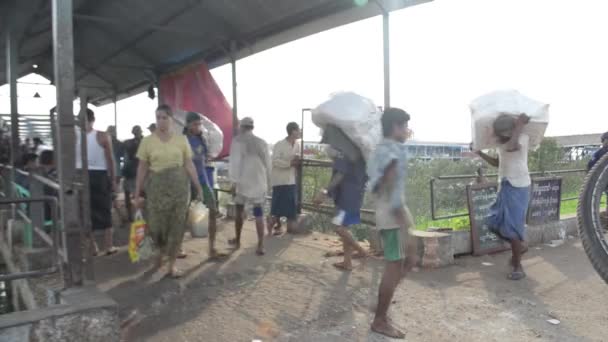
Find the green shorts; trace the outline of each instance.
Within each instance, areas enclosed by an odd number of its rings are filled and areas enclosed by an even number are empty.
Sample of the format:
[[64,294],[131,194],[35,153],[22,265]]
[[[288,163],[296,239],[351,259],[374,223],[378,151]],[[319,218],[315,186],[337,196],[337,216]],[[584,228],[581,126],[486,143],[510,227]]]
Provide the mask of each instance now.
[[[210,208],[213,203],[214,198],[214,194],[212,189],[210,189],[208,185],[204,184],[201,184],[203,191],[203,203],[204,203],[206,207]],[[191,195],[192,195],[191,199],[194,200],[196,199],[197,195],[196,191],[193,188],[191,191]]]
[[212,190],[209,186],[205,184],[206,185],[202,185],[203,191],[203,200],[206,206],[210,206],[214,199],[214,195]]
[[387,261],[398,261],[406,259],[407,237],[407,232],[399,228],[394,229],[386,229],[380,230],[382,241],[384,253],[384,259]]

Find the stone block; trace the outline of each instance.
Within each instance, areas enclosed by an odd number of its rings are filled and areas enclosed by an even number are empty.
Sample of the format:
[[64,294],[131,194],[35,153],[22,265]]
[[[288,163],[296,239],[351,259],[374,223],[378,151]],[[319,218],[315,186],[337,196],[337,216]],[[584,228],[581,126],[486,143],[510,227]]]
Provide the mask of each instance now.
[[452,246],[454,255],[461,255],[472,254],[472,247],[471,234],[470,230],[460,230],[451,232],[452,238]]
[[419,258],[419,266],[427,268],[434,268],[443,267],[454,263],[454,252],[452,246],[452,234],[445,232],[419,231],[414,231],[410,231],[411,238],[415,239],[414,242],[417,248],[417,254]]
[[32,342],[36,341],[57,342],[79,342],[83,341],[94,342],[120,342],[120,325],[118,313],[118,305],[111,298],[94,287],[84,287],[65,290],[60,293],[61,303],[50,307],[27,311],[15,312],[4,315],[0,321],[0,341],[15,341]]
[[312,218],[307,214],[300,214],[298,217],[294,230],[288,231],[288,233],[293,234],[307,234],[311,232],[312,230]]

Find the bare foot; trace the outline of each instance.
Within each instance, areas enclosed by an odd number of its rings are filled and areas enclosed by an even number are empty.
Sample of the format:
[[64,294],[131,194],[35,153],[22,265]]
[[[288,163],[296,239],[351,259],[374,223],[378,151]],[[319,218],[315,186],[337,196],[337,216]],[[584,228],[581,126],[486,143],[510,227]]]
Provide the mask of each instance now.
[[352,271],[353,269],[352,265],[351,263],[339,262],[338,263],[334,263],[333,266],[338,269],[344,271]]
[[180,259],[184,259],[188,256],[187,255],[183,250],[180,250],[177,255],[177,258]]
[[118,253],[118,248],[117,248],[113,246],[106,250],[107,251],[103,254],[106,256],[110,256],[115,254]]
[[364,253],[358,252],[352,255],[353,259],[361,259],[366,258],[370,255],[366,252],[362,252]]
[[238,241],[235,239],[237,238],[228,240],[228,244],[232,246],[236,249],[239,249],[240,247],[240,241]]
[[265,255],[265,252],[263,248],[258,247],[256,250],[256,255],[261,256]]
[[213,249],[209,251],[209,259],[214,260],[220,259],[228,257],[228,254],[220,252],[219,252],[215,249]]
[[173,268],[168,274],[167,272],[167,277],[171,278],[176,279],[180,278],[184,276],[184,273],[180,270],[176,268]]
[[371,326],[371,330],[376,333],[386,336],[390,338],[401,339],[405,339],[405,334],[399,330],[394,327],[386,321],[380,320],[374,320]]
[[154,266],[156,269],[160,269],[162,267],[162,263],[163,259],[162,255],[158,257],[154,265]]

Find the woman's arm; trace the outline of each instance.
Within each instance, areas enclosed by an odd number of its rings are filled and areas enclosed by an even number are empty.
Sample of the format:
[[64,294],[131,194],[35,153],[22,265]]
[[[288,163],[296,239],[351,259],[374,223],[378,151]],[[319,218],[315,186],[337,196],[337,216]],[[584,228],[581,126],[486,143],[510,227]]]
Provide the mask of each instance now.
[[143,207],[143,201],[141,200],[144,182],[147,177],[149,170],[149,166],[148,162],[144,160],[140,160],[138,164],[137,172],[136,177],[136,188],[134,196],[137,204],[139,208]]

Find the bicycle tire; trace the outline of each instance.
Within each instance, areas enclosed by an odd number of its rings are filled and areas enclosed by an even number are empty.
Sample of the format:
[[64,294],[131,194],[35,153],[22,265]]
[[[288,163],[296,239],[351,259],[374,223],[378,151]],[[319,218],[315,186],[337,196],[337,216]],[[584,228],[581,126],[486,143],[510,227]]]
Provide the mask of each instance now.
[[608,284],[608,242],[604,233],[600,216],[601,195],[606,191],[608,184],[608,154],[605,154],[595,165],[587,175],[584,182],[579,195],[579,200],[577,208],[577,215],[579,235],[581,239],[584,249],[594,268],[603,280]]

